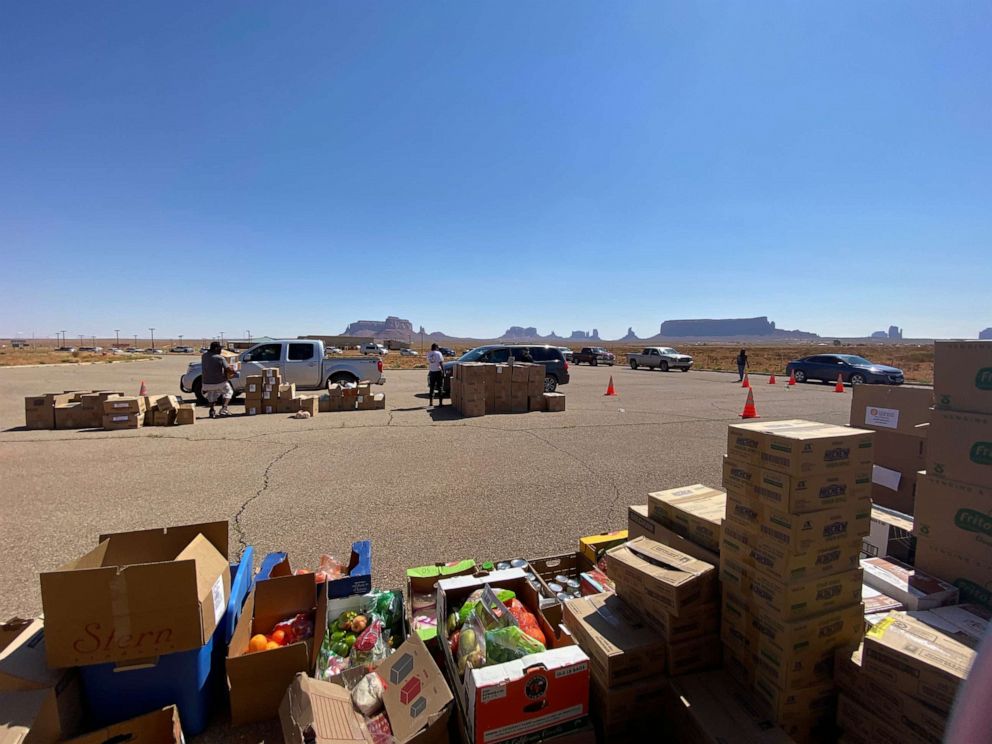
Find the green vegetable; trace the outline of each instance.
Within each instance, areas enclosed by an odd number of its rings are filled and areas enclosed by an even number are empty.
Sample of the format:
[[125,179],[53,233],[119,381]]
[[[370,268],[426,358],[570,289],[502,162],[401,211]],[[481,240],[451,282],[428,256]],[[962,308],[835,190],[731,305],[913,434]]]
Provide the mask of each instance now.
[[345,636],[344,631],[340,630],[334,630],[331,635],[332,642],[337,642],[342,640]]
[[[459,611],[458,616],[458,624],[463,625],[480,600],[480,596],[465,602]],[[505,603],[511,599],[515,598],[515,594],[512,590],[500,589],[498,588],[494,590],[496,595],[500,602]]]
[[350,646],[342,641],[340,641],[333,644],[331,649],[332,653],[338,656],[343,658],[347,658],[349,654],[350,650]]
[[355,643],[356,637],[355,633],[349,633],[344,636],[343,641],[350,647]]
[[545,646],[528,635],[517,626],[509,626],[485,632],[487,662],[491,664],[496,664],[514,660],[530,654],[540,653],[546,650]]

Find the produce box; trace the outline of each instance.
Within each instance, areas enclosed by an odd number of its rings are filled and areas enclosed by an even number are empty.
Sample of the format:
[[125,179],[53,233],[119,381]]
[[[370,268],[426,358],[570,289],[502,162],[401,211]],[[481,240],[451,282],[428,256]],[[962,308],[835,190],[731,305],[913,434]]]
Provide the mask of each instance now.
[[957,603],[959,593],[956,587],[924,572],[902,563],[893,558],[875,557],[861,560],[861,564],[864,571],[864,583],[873,588],[899,601],[909,610],[926,610],[945,605]]
[[[326,625],[318,620],[326,616],[327,600],[325,593],[318,591],[315,602],[314,579],[310,574],[273,577],[256,582],[246,601],[232,638],[226,662],[232,724],[239,725],[276,717],[285,692],[297,673],[310,673],[314,670],[317,652],[323,640]],[[302,614],[312,625],[312,636],[274,648],[251,651],[251,642],[254,637],[271,633],[277,624],[293,618]]]
[[713,565],[700,561],[678,551],[645,538],[638,538],[608,551],[609,575],[616,585],[617,593],[629,603],[657,604],[670,614],[679,615],[694,603],[703,604],[714,590],[717,572]]
[[792,514],[803,514],[841,506],[870,497],[872,486],[872,464],[845,470],[816,473],[793,477],[729,455],[724,457],[722,484],[729,494],[747,499],[756,497],[758,501],[778,510]]
[[937,408],[992,414],[992,341],[966,341],[960,342],[936,341],[934,347],[934,397]]
[[702,561],[715,565],[719,565],[719,557],[717,552],[711,551],[680,535],[650,517],[648,505],[635,505],[628,507],[628,539],[632,540],[638,537],[643,537],[668,546]]
[[796,477],[829,472],[838,472],[850,469],[870,469],[873,461],[873,431],[797,419],[790,420],[753,422],[729,425],[727,455],[778,472]]
[[607,568],[599,563],[609,549],[626,542],[628,538],[627,530],[619,530],[602,534],[583,537],[579,539],[579,553],[592,564],[609,573]]
[[727,496],[725,492],[699,484],[695,484],[649,494],[650,517],[692,541],[714,552],[719,552],[721,526],[727,509]]
[[454,576],[474,574],[476,567],[475,561],[471,559],[449,563],[442,563],[406,569],[406,582],[405,605],[407,614],[406,621],[410,632],[419,636],[432,651],[439,650],[437,642],[436,585],[440,579]]
[[47,658],[52,667],[64,667],[147,658],[201,647],[210,639],[224,613],[230,593],[230,576],[228,559],[228,522],[219,522],[103,535],[94,550],[54,571],[42,572],[40,579],[46,629]]
[[589,714],[589,658],[569,637],[555,631],[561,619],[560,604],[541,611],[538,593],[526,579],[522,569],[510,569],[479,577],[465,576],[438,581],[438,614],[445,616],[460,606],[471,593],[486,586],[509,589],[535,615],[549,646],[548,650],[515,660],[475,669],[468,666],[460,676],[446,635],[442,640],[445,664],[472,740],[495,743],[557,730],[564,726],[582,727]]
[[175,705],[170,706],[97,730],[85,735],[68,740],[69,744],[107,744],[107,742],[139,742],[143,744],[185,744],[179,713]]
[[[352,542],[347,571],[347,575],[337,579],[318,584],[318,592],[321,587],[326,588],[327,597],[331,599],[356,595],[366,594],[372,590],[371,575],[372,571],[371,540]],[[270,577],[288,576],[293,574],[287,552],[276,552],[265,555],[256,577],[256,581],[262,581]]]

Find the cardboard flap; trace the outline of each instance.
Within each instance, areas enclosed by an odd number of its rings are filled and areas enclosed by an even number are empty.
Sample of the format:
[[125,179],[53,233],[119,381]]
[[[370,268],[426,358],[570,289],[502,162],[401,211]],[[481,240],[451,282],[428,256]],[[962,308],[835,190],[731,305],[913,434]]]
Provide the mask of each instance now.
[[[701,576],[714,570],[713,566],[690,556],[666,545],[641,537],[628,542],[624,545],[617,548],[618,552],[627,549],[636,558],[646,562],[664,571],[689,574],[693,576]],[[608,555],[614,555],[612,549]]]
[[[197,590],[199,599],[206,600],[216,605],[216,609],[221,617],[226,609],[229,583],[229,569],[230,565],[227,558],[219,553],[206,537],[199,533],[194,539],[175,559],[177,563],[191,559],[195,565]],[[217,591],[218,576],[228,578],[226,582],[221,581],[221,587],[224,591],[221,597],[212,597],[208,596]]]
[[371,541],[365,540],[363,541],[357,541],[352,543],[351,552],[348,568],[348,575],[352,576],[371,575],[372,571],[371,564]]
[[418,636],[413,635],[375,669],[385,685],[384,704],[394,735],[398,741],[407,741],[430,722],[454,700],[452,694],[426,646]]
[[104,565],[126,565],[130,563],[142,563],[171,560],[181,553],[198,534],[202,534],[226,560],[228,556],[228,523],[224,521],[208,523],[101,535],[99,542],[110,541]]
[[109,541],[103,540],[92,550],[80,557],[58,567],[56,571],[70,571],[74,570],[98,568],[108,565],[106,556],[109,546]]
[[0,744],[22,744],[28,736],[30,731],[50,696],[50,691],[43,689],[17,692],[0,692]]
[[0,627],[0,691],[20,691],[32,689],[42,689],[55,686],[64,674],[62,670],[49,669],[46,662],[43,621],[39,619],[27,620],[13,617]]
[[303,575],[279,577],[256,583],[254,594],[254,626],[268,633],[276,623],[287,619],[296,613],[314,611],[317,599],[313,573]]
[[361,721],[361,717],[353,708],[350,693],[339,685],[310,678],[305,674],[298,674],[288,688],[279,709],[279,716],[286,744],[302,744],[307,741],[316,744],[349,744],[372,741]]
[[70,740],[74,744],[147,744],[181,744],[185,741],[182,733],[178,711],[174,704],[149,713]]

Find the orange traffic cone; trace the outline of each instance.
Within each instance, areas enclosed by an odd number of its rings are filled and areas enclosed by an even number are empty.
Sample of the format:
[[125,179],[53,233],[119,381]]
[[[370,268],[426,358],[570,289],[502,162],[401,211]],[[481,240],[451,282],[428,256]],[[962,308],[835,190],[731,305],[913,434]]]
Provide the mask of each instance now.
[[756,411],[753,394],[753,390],[749,388],[746,402],[742,414],[739,416],[744,419],[755,418],[759,417]]
[[144,396],[148,395],[146,386],[145,381],[141,381],[140,389],[138,395],[140,396]]
[[844,393],[845,391],[842,376],[839,372],[834,392],[837,393]]
[[791,373],[790,371],[790,378],[789,376],[788,386],[795,386],[796,384],[795,373],[793,370]]
[[742,383],[741,387],[744,388],[750,388],[749,379],[748,375],[746,374],[745,373]]
[[768,383],[769,384],[773,385],[777,384],[776,382],[776,378],[774,373],[771,373]]
[[609,379],[609,383],[605,396],[616,396],[617,394],[614,386],[612,374]]

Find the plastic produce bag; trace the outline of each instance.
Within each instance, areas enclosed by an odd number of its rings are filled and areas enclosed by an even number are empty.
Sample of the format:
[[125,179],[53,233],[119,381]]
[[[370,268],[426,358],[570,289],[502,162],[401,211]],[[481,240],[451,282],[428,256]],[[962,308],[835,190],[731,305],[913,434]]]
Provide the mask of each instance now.
[[371,620],[368,625],[355,640],[350,651],[350,659],[353,666],[363,665],[369,667],[377,663],[388,656],[391,651],[386,642],[384,636],[385,626],[382,620],[377,616],[371,615]]
[[487,664],[496,664],[514,660],[530,654],[540,653],[546,650],[545,646],[533,638],[520,628],[516,626],[508,626],[487,631],[485,635],[486,658]]
[[458,673],[461,677],[467,669],[476,669],[486,666],[485,628],[477,615],[473,611],[456,635],[457,649],[457,657],[456,664]]
[[[465,623],[469,615],[481,599],[486,588],[492,592],[494,591],[487,584],[485,588],[474,591],[466,600],[457,614],[457,625],[461,625]],[[495,594],[499,601],[504,603],[515,597],[515,593],[509,590],[503,589],[496,589]]]
[[371,672],[363,677],[351,692],[353,704],[366,718],[370,718],[378,713],[383,707],[382,697],[385,690],[382,680],[377,673]]

